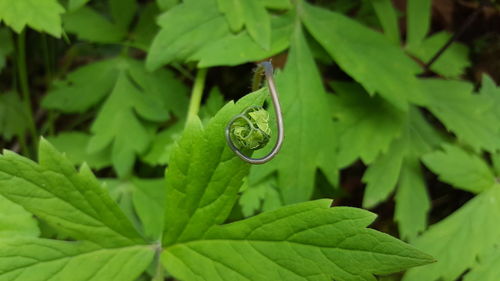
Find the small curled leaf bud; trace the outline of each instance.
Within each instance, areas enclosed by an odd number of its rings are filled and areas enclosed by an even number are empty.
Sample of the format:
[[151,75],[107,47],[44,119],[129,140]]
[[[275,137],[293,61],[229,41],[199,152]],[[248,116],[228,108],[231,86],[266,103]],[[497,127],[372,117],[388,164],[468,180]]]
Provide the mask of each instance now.
[[261,107],[250,107],[241,114],[236,116],[229,129],[231,139],[238,149],[257,150],[264,147],[269,142],[271,131],[269,124],[269,113]]

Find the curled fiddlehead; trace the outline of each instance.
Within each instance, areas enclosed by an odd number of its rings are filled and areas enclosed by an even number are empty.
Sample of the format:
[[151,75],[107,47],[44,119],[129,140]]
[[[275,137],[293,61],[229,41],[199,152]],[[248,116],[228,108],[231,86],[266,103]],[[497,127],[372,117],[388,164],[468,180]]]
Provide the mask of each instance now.
[[[254,106],[246,109],[240,114],[232,118],[226,127],[225,132],[227,142],[230,148],[243,160],[252,164],[262,164],[268,162],[277,155],[282,145],[284,137],[284,130],[282,114],[277,90],[275,84],[273,74],[273,67],[270,61],[266,61],[259,64],[258,68],[256,72],[256,77],[260,78],[262,72],[264,72],[274,108],[275,110],[278,134],[276,143],[273,148],[266,156],[259,158],[252,158],[245,155],[242,151],[256,150],[264,147],[269,142],[271,131],[269,124],[269,115],[266,110],[259,106]],[[253,86],[254,90],[260,86],[260,82],[255,82],[259,79],[254,79]]]

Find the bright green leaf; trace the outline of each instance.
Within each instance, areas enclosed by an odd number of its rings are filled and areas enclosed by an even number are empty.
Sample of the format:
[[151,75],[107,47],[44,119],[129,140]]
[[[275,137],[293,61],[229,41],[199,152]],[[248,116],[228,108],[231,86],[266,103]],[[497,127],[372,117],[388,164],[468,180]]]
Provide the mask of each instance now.
[[427,216],[430,209],[430,200],[425,181],[419,161],[415,159],[407,159],[404,163],[401,169],[399,182],[395,197],[396,204],[395,219],[398,223],[399,232],[401,237],[412,242],[420,232],[424,231],[427,225]]
[[272,18],[272,37],[270,47],[267,51],[254,42],[246,30],[237,34],[228,34],[224,37],[212,43],[209,43],[191,56],[190,60],[199,61],[198,67],[206,67],[224,65],[236,65],[244,63],[262,60],[272,56],[281,52],[288,48],[290,43],[290,36],[292,29],[293,19],[290,14],[284,14],[286,15]]
[[458,188],[475,193],[481,192],[491,187],[496,182],[495,177],[492,171],[485,161],[477,155],[468,152],[457,146],[447,145],[443,145],[444,150],[434,152],[423,157],[423,161],[427,167],[439,176],[440,181],[446,182]]
[[166,176],[167,182],[167,189],[166,202],[175,202],[166,206],[165,232],[163,239],[163,244],[168,246],[180,241],[186,241],[198,238],[213,225],[222,223],[228,216],[236,200],[236,195],[242,183],[242,178],[248,171],[249,165],[237,157],[228,147],[224,135],[224,128],[232,117],[240,113],[247,107],[262,104],[265,98],[265,91],[260,91],[242,98],[237,104],[230,103],[223,107],[215,117],[209,122],[207,126],[203,129],[200,121],[196,119],[188,124],[182,136],[171,155]]
[[203,236],[203,240],[185,242],[167,247],[162,255],[163,264],[178,278],[185,281],[204,280],[237,281],[260,280],[313,280],[317,281],[342,280],[376,280],[373,274],[385,274],[400,271],[406,268],[431,262],[432,258],[389,236],[364,227],[373,221],[374,215],[366,211],[352,208],[330,208],[331,200],[319,200],[291,206],[268,212],[246,220],[226,225],[214,227]]
[[152,260],[154,255],[154,246],[147,245],[105,248],[86,242],[73,242],[28,238],[15,238],[7,240],[0,238],[0,281],[24,280],[35,281],[53,281],[60,280],[83,281],[133,281],[142,273]]
[[4,197],[0,195],[0,239],[15,237],[29,236],[30,237],[37,237],[40,233],[37,222],[31,213],[27,212],[24,208],[8,200]]
[[161,15],[158,21],[161,29],[155,38],[148,53],[147,62],[148,69],[156,69],[165,64],[169,64],[173,61],[181,61],[185,60],[207,44],[230,34],[229,28],[223,16],[218,10],[215,0],[204,0],[202,1],[188,1],[174,7]]
[[497,245],[492,248],[490,252],[486,255],[480,257],[479,265],[477,265],[464,277],[464,281],[496,281],[500,275],[500,255],[499,246]]
[[426,89],[427,100],[426,104],[429,110],[451,131],[457,136],[459,140],[471,145],[475,150],[484,149],[492,151],[500,147],[500,128],[498,125],[498,120],[493,112],[491,102],[483,96],[473,94],[473,85],[466,82],[442,80],[433,80],[429,79],[422,82]]
[[476,258],[490,250],[498,241],[500,236],[500,229],[498,226],[498,221],[500,217],[500,186],[497,185],[478,195],[452,214],[443,220],[429,228],[429,230],[415,240],[414,245],[418,248],[432,255],[436,258],[437,262],[433,264],[418,268],[410,269],[408,273],[404,277],[403,281],[434,281],[438,280],[449,281],[455,280],[469,268],[475,264]]
[[286,139],[280,152],[271,162],[258,166],[253,166],[249,184],[254,185],[274,172],[278,172],[278,185],[285,205],[309,200],[313,192],[314,182],[317,169],[321,169],[333,184],[338,176],[336,161],[336,145],[337,136],[328,106],[328,100],[317,68],[300,27],[298,27],[293,36],[291,50],[284,71],[277,76],[277,88],[281,94],[280,98],[283,111]]
[[394,43],[399,45],[400,41],[400,34],[398,18],[397,11],[393,4],[391,0],[371,0],[371,2],[379,20],[384,30],[385,35]]
[[419,67],[399,48],[382,35],[341,14],[333,12],[304,3],[301,15],[306,26],[313,36],[328,52],[340,67],[362,85],[371,94],[378,93],[400,109],[407,110],[407,101],[422,103],[422,90],[420,84],[415,76]]
[[[453,43],[440,57],[431,67],[431,70],[445,77],[454,78],[460,77],[471,64],[469,57],[469,50],[465,45],[458,43]],[[409,46],[408,51],[420,59],[423,63],[428,63],[431,59],[446,43],[452,35],[445,32],[440,32],[426,39],[420,44],[417,46]]]
[[60,233],[68,235],[73,238],[87,240],[105,247],[113,247],[143,243],[143,239],[134,228],[101,186],[87,166],[82,166],[81,171],[76,171],[70,161],[58,152],[48,143],[42,139],[39,149],[39,164],[6,150],[0,158],[0,195],[22,206],[28,211],[44,220]]
[[428,32],[430,27],[431,14],[431,10],[432,0],[409,0],[407,6],[407,27],[408,31],[407,38],[407,44],[410,46],[418,46],[423,40],[426,36]]
[[60,15],[66,10],[59,4],[57,0],[0,0],[0,21],[2,21],[8,26],[18,33],[21,33],[26,25],[40,32],[46,32],[56,37],[60,37],[62,32],[61,21]]

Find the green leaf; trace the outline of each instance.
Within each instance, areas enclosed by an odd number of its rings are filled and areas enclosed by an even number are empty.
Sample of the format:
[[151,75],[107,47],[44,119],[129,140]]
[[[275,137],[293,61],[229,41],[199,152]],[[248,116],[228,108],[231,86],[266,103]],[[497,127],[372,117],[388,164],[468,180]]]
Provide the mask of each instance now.
[[468,152],[456,146],[448,145],[443,145],[444,150],[434,152],[423,157],[423,161],[428,168],[439,176],[440,181],[446,182],[458,188],[475,193],[479,193],[491,187],[496,182],[495,177],[492,171],[485,161],[477,155]]
[[230,32],[224,17],[218,10],[215,0],[206,0],[202,1],[188,1],[174,7],[160,16],[157,23],[162,27],[156,36],[148,53],[147,62],[148,70],[156,69],[165,64],[169,64],[173,61],[182,61],[187,59],[197,51],[209,43],[228,35]]
[[427,225],[427,215],[431,208],[429,195],[427,191],[425,181],[419,161],[416,159],[409,159],[404,161],[401,171],[398,186],[395,197],[396,204],[395,215],[395,219],[398,223],[399,232],[401,237],[412,242],[420,232],[424,231]]
[[0,240],[5,238],[26,236],[29,237],[37,237],[40,233],[37,222],[31,213],[27,212],[24,208],[8,200],[4,197],[0,195]]
[[87,4],[90,0],[69,0],[68,5],[68,11],[74,11],[81,8],[82,7]]
[[12,239],[0,239],[0,281],[7,281],[21,280],[40,281],[70,280],[75,281],[132,281],[140,275],[153,259],[155,247],[147,245],[106,248],[102,248],[89,242],[71,242],[31,238],[14,238]]
[[371,2],[379,20],[384,30],[385,35],[390,39],[393,43],[398,44],[400,43],[400,34],[397,11],[391,0],[371,0]]
[[109,0],[111,14],[116,23],[123,29],[128,30],[128,28],[135,15],[137,9],[137,5],[136,0]]
[[[418,109],[411,107],[405,122],[402,135],[391,143],[389,150],[384,154],[380,155],[367,169],[362,179],[367,184],[363,200],[363,206],[368,208],[373,207],[387,198],[394,189],[401,178],[401,171],[404,160],[419,158],[424,154],[429,152],[443,142],[442,138],[436,131],[424,118]],[[424,212],[425,205],[421,205],[422,209],[415,212]]]
[[0,0],[0,21],[2,21],[8,26],[18,33],[22,31],[26,25],[40,32],[46,32],[55,37],[60,37],[62,32],[61,21],[60,15],[66,10],[59,4],[57,0]]
[[478,195],[445,219],[430,227],[429,230],[415,240],[414,245],[418,248],[433,255],[437,261],[435,264],[409,270],[402,281],[419,281],[423,280],[430,281],[440,280],[449,281],[455,280],[468,269],[475,264],[476,258],[490,250],[494,245],[498,243],[500,235],[500,229],[498,226],[498,221],[500,217],[500,186],[497,185]]
[[400,136],[406,120],[405,113],[401,111],[380,97],[369,97],[359,84],[343,82],[334,82],[330,84],[337,95],[332,101],[334,108],[334,115],[338,121],[339,141],[339,150],[338,161],[340,167],[346,167],[354,162],[358,157],[362,159],[365,164],[373,162],[380,153],[387,152],[389,146],[394,139]]
[[5,140],[9,141],[15,136],[19,137],[24,135],[28,129],[29,119],[28,114],[25,107],[19,97],[19,95],[13,92],[9,92],[4,94],[0,94],[0,134]]
[[154,37],[157,33],[159,29],[155,21],[160,12],[159,8],[153,3],[149,3],[141,10],[138,21],[130,36],[132,43],[135,47],[139,48],[147,52]]
[[418,46],[423,40],[426,36],[428,32],[430,27],[431,14],[431,10],[432,0],[409,0],[407,6],[407,28],[408,32],[407,37],[407,44],[410,46]]
[[59,134],[59,135],[46,138],[57,150],[66,154],[67,158],[71,161],[73,165],[79,165],[85,162],[92,168],[99,169],[110,166],[111,162],[110,151],[101,151],[101,152],[92,154],[87,152],[86,148],[92,135],[83,132],[75,131],[67,131]]
[[208,97],[205,103],[200,109],[199,115],[202,120],[208,120],[216,115],[216,114],[224,105],[225,104],[224,97],[220,91],[218,87],[213,87],[210,91],[208,95]]
[[[260,166],[253,166],[249,184],[254,185],[274,172],[278,172],[278,183],[284,204],[288,204],[300,202],[310,199],[313,192],[314,182],[317,169],[321,169],[331,183],[335,183],[338,176],[336,161],[336,142],[337,136],[328,106],[328,100],[319,73],[299,25],[294,33],[291,50],[284,71],[276,77],[278,90],[282,94],[280,98],[283,111],[286,139],[279,154],[272,161]],[[269,142],[273,144],[273,139]]]
[[326,50],[340,67],[362,85],[372,95],[376,92],[400,109],[407,110],[408,100],[419,103],[423,102],[421,86],[415,76],[419,67],[397,46],[391,42],[384,36],[341,14],[333,12],[304,3],[301,15],[306,27],[313,36]]
[[173,126],[159,132],[155,135],[150,148],[148,152],[141,157],[143,161],[152,165],[163,165],[168,163],[170,158],[171,153],[174,147],[175,142],[178,140],[182,133],[184,128],[184,124],[181,120]]
[[99,102],[109,93],[116,81],[118,74],[117,66],[121,63],[116,59],[109,59],[85,65],[68,74],[65,80],[57,80],[53,83],[52,87],[48,93],[44,98],[42,102],[42,106],[49,109],[56,109],[68,113],[80,113],[85,111]]
[[244,63],[262,60],[277,54],[288,48],[290,43],[290,35],[292,31],[293,21],[292,15],[288,13],[282,16],[272,18],[272,37],[269,49],[265,49],[258,45],[250,36],[246,30],[237,34],[228,34],[216,41],[209,43],[200,49],[191,56],[189,60],[199,61],[198,67],[207,67],[223,65],[236,65]]
[[0,74],[6,64],[6,57],[12,53],[14,49],[14,46],[12,40],[12,35],[9,29],[7,28],[0,28]]
[[131,172],[136,156],[145,153],[153,137],[148,129],[141,121],[139,117],[149,121],[160,122],[168,120],[169,114],[167,110],[161,106],[161,101],[158,97],[150,96],[145,96],[143,92],[133,84],[125,74],[121,73],[118,78],[116,85],[107,101],[103,106],[91,127],[91,131],[94,135],[89,142],[88,151],[91,153],[95,153],[104,149],[110,145],[112,146],[111,156],[113,165],[120,176],[124,176]]
[[[260,211],[266,212],[267,211],[271,211],[283,206],[282,200],[281,200],[277,185],[277,181],[276,177],[271,177],[268,179],[263,181],[259,184],[247,187],[243,190],[242,194],[239,200],[242,212],[245,217],[249,217],[255,214]],[[245,181],[246,185],[249,184]]]
[[367,184],[363,200],[363,207],[368,208],[374,207],[374,206],[387,198],[394,189],[398,181],[400,175],[401,169],[405,154],[406,138],[400,138],[392,144],[390,149],[386,153],[381,155],[377,160],[370,165],[363,176],[362,181]]
[[87,147],[88,153],[93,154],[110,149],[112,162],[117,173],[122,177],[130,172],[137,156],[145,154],[152,142],[154,132],[160,123],[170,119],[170,111],[177,116],[184,116],[188,101],[185,86],[179,81],[175,79],[173,73],[163,69],[151,73],[146,70],[142,62],[125,58],[115,58],[85,66],[71,73],[66,80],[56,82],[54,89],[45,98],[43,102],[44,107],[61,110],[65,112],[82,112],[95,105],[109,94],[96,117],[91,127],[92,137]]
[[61,234],[68,235],[73,238],[91,241],[103,247],[116,247],[144,243],[143,239],[133,227],[92,174],[88,167],[84,165],[77,173],[70,161],[58,152],[42,138],[39,149],[39,164],[6,150],[0,158],[0,194],[11,201],[22,206],[27,210],[48,223]]
[[134,178],[132,181],[136,187],[133,192],[132,197],[134,207],[141,221],[146,237],[156,240],[160,238],[164,228],[164,216],[162,215],[165,211],[165,179],[142,179]]
[[492,108],[491,101],[482,95],[476,95],[472,93],[473,89],[473,85],[469,83],[465,82],[429,79],[422,82],[426,89],[427,100],[426,104],[429,110],[451,131],[457,136],[459,140],[471,145],[475,150],[484,149],[491,151],[498,149],[500,136],[498,121]]
[[[459,78],[471,64],[469,57],[469,49],[464,45],[456,42],[446,49],[446,50],[435,63],[431,66],[431,70],[445,77],[452,78]],[[428,63],[432,58],[446,43],[452,35],[445,32],[439,32],[424,40],[421,44],[414,46],[408,46],[408,51],[420,59],[423,63]]]
[[495,281],[500,275],[500,252],[497,244],[488,254],[481,257],[478,265],[474,266],[474,268],[464,277],[464,281]]
[[319,200],[291,206],[267,213],[242,221],[226,225],[214,227],[203,236],[203,240],[185,242],[167,247],[162,255],[163,263],[176,278],[187,281],[196,280],[314,280],[318,281],[341,280],[376,280],[373,274],[386,274],[399,271],[412,266],[425,264],[431,262],[432,258],[389,236],[364,227],[373,221],[374,215],[366,211],[352,208],[330,208],[331,200]]
[[237,157],[228,147],[224,135],[224,128],[232,117],[240,113],[247,107],[262,104],[265,98],[266,91],[260,91],[242,98],[237,104],[230,103],[223,107],[215,117],[203,129],[200,121],[196,119],[188,124],[182,136],[171,155],[166,176],[167,184],[166,202],[175,202],[166,206],[165,217],[166,228],[163,238],[163,244],[168,246],[178,242],[186,241],[198,238],[213,225],[222,223],[228,216],[236,200],[236,195],[242,183],[242,178],[248,171],[249,165]]
[[76,34],[79,39],[102,43],[116,43],[122,41],[126,35],[126,30],[110,21],[104,16],[92,9],[87,7],[83,7],[67,14],[63,15],[63,23],[65,31]]

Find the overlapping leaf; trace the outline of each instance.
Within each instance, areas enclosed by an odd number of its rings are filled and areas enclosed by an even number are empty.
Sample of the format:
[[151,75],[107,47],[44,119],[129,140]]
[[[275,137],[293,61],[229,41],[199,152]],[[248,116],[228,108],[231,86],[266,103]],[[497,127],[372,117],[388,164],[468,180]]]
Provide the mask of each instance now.
[[249,34],[254,41],[264,49],[269,49],[271,45],[271,17],[267,12],[266,8],[270,3],[272,8],[279,9],[287,9],[291,7],[289,0],[273,1],[263,1],[241,0],[217,0],[217,3],[221,12],[225,15],[230,27],[233,32],[238,32],[245,26]]
[[154,246],[140,245],[117,248],[103,248],[88,242],[72,242],[42,239],[17,238],[15,239],[0,240],[0,280],[5,281],[23,280],[38,281],[64,280],[83,281],[132,281],[140,275],[152,260],[154,253]]
[[147,62],[148,69],[156,69],[162,65],[167,64],[173,61],[182,61],[188,58],[201,48],[207,44],[230,34],[229,28],[223,16],[219,11],[215,0],[205,0],[201,1],[187,1],[167,11],[159,17],[158,22],[161,28],[154,40],[148,53]]
[[374,161],[381,152],[387,152],[389,146],[394,139],[401,135],[407,115],[380,97],[370,97],[358,84],[350,83],[340,83],[336,82],[331,84],[337,95],[333,98],[332,103],[334,107],[333,113],[338,121],[339,141],[339,167],[345,167],[351,164],[359,157],[366,165]]
[[142,63],[134,60],[121,58],[114,58],[81,67],[69,75],[66,80],[57,81],[53,90],[44,98],[43,105],[47,108],[56,109],[66,112],[80,112],[85,111],[94,106],[108,95],[91,127],[93,135],[88,144],[88,152],[94,154],[102,151],[111,148],[111,160],[115,169],[121,177],[130,172],[135,160],[136,156],[146,153],[153,139],[153,133],[161,122],[168,120],[171,112],[178,116],[183,116],[187,105],[186,89],[179,81],[175,80],[173,74],[164,69],[151,73],[147,72]]
[[8,200],[4,197],[0,195],[0,239],[7,238],[25,236],[31,237],[35,237],[39,235],[40,231],[37,222],[31,213],[27,212],[24,208]]
[[314,181],[317,169],[321,169],[331,182],[335,183],[338,176],[336,160],[336,135],[333,121],[328,108],[328,100],[317,69],[300,27],[297,27],[294,33],[291,50],[284,71],[277,76],[277,86],[281,94],[280,98],[283,109],[283,113],[286,135],[286,140],[278,156],[271,162],[264,165],[252,167],[252,172],[250,176],[250,185],[255,184],[273,172],[278,172],[278,185],[285,204],[301,202],[309,199],[313,191]]
[[494,151],[500,147],[499,138],[500,140],[500,129],[498,125],[498,119],[492,109],[492,105],[485,96],[473,94],[473,85],[466,82],[439,80],[436,79],[424,81],[425,83],[427,100],[426,104],[429,110],[451,131],[457,136],[459,140],[470,145],[476,150],[483,149],[490,151]]
[[[197,119],[189,124],[173,153],[166,176],[167,182],[167,201],[174,203],[167,205],[162,261],[166,268],[177,278],[184,281],[200,280],[237,280],[304,280],[327,281],[332,279],[347,280],[375,280],[374,274],[386,274],[402,270],[406,268],[431,262],[432,258],[387,235],[365,228],[374,220],[374,215],[366,211],[350,208],[330,208],[332,200],[320,200],[289,206],[248,219],[226,225],[222,225],[236,199],[237,192],[249,165],[240,160],[228,149],[224,135],[224,128],[232,116],[249,106],[261,104],[265,97],[262,91],[247,96],[235,105],[228,104],[203,128]],[[305,48],[299,31],[297,39],[301,48]]]
[[19,34],[26,26],[28,26],[40,32],[46,32],[56,37],[60,37],[62,32],[61,21],[61,15],[66,10],[59,4],[57,0],[18,0],[14,1],[8,0],[0,0],[0,20],[10,27]]
[[500,186],[494,185],[484,192],[478,195],[445,219],[438,223],[430,227],[430,229],[421,236],[415,240],[415,246],[424,251],[431,253],[438,261],[434,264],[423,267],[412,269],[405,275],[404,281],[410,281],[425,280],[432,281],[439,280],[450,281],[455,280],[464,272],[475,264],[477,257],[489,252],[491,248],[499,244],[500,230],[497,223],[500,217]]
[[341,14],[333,12],[304,3],[302,7],[301,16],[308,30],[313,36],[326,50],[341,68],[358,82],[371,94],[378,93],[394,105],[403,110],[407,109],[408,101],[423,103],[422,89],[415,76],[418,66],[399,48],[382,35]]

